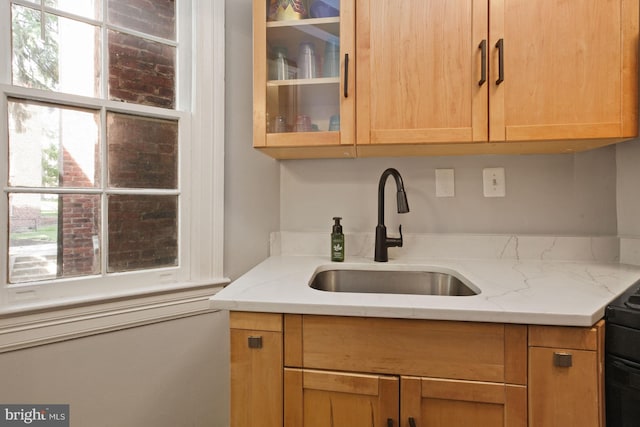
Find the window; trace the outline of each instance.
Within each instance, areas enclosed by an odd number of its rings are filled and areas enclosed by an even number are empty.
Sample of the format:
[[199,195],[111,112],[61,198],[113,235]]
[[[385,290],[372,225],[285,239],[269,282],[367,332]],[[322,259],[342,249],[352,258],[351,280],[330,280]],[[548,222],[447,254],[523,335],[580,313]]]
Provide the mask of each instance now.
[[[0,205],[0,218],[3,222],[3,280],[5,292],[0,298],[0,309],[13,303],[111,295],[165,285],[176,286],[221,277],[221,237],[222,165],[220,129],[208,130],[209,126],[201,126],[207,114],[216,115],[215,123],[220,126],[220,97],[214,97],[213,89],[220,91],[221,79],[195,92],[191,88],[221,71],[194,53],[205,40],[219,42],[220,32],[211,32],[207,27],[223,28],[221,23],[203,21],[214,17],[208,0],[13,0],[0,6],[1,30],[0,45],[1,141],[8,151],[1,153],[4,196]],[[194,244],[190,231],[195,228],[209,232],[209,252]],[[201,268],[189,255],[196,257],[215,255],[211,267]],[[220,206],[213,216],[202,207],[212,205]],[[208,160],[210,172],[202,170]],[[192,195],[199,190],[198,202]]]

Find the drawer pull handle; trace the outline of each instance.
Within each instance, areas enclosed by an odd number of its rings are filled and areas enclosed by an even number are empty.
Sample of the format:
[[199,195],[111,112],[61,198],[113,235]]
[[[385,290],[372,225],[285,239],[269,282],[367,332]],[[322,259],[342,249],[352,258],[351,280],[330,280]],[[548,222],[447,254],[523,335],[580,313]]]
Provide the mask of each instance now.
[[482,40],[481,44],[480,42],[479,48],[481,51],[481,78],[478,83],[479,86],[482,86],[487,80],[487,40]]
[[349,72],[349,54],[345,52],[344,61],[344,98],[348,98],[349,88],[348,90]]
[[387,427],[394,427],[394,420],[390,418],[388,418],[387,421]]
[[409,422],[409,426],[412,427],[416,427],[416,422],[414,418],[413,417],[409,417],[408,422]]
[[262,340],[262,336],[251,336],[249,337],[248,338],[248,347],[251,348],[258,349],[262,348],[263,345]]
[[496,85],[500,85],[504,80],[504,39],[499,39],[495,46],[498,50],[499,56],[499,77],[496,82]]
[[554,352],[553,356],[553,360],[554,366],[559,367],[563,367],[567,368],[572,366],[572,356],[570,353],[560,352]]

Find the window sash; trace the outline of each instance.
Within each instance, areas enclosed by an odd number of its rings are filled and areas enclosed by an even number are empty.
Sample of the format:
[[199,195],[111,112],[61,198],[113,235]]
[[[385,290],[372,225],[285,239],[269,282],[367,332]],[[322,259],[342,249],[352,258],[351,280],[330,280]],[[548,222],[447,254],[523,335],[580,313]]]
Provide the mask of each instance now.
[[[7,185],[8,174],[4,172],[0,178],[0,185],[3,190],[3,196],[0,202],[0,219],[3,224],[8,224],[8,193],[76,194],[91,194],[102,195],[101,238],[100,262],[101,268],[100,274],[93,276],[84,276],[72,278],[62,278],[23,283],[9,284],[7,279],[9,267],[8,246],[8,226],[3,227],[0,237],[3,243],[2,252],[3,256],[0,283],[4,283],[8,288],[32,286],[50,286],[58,283],[85,280],[92,282],[110,276],[136,273],[136,281],[140,281],[143,274],[149,272],[151,276],[150,283],[159,280],[166,281],[170,276],[172,280],[185,281],[189,279],[187,257],[188,249],[189,217],[186,213],[187,208],[185,200],[188,196],[188,185],[184,185],[189,179],[186,173],[189,154],[185,141],[190,141],[191,115],[186,112],[79,96],[6,85],[0,85],[0,89],[3,93],[2,100],[2,127],[8,128],[7,102],[9,98],[35,100],[52,104],[98,110],[101,114],[101,135],[100,139],[102,158],[100,187],[92,188],[37,187],[14,187]],[[107,273],[108,241],[107,212],[106,197],[110,195],[163,195],[178,196],[178,265],[174,267],[163,267],[129,272]],[[178,184],[176,189],[114,188],[109,188],[107,179],[106,118],[107,111],[178,121]],[[167,275],[169,270],[177,270],[176,275]],[[162,271],[161,277],[151,272],[156,270]],[[1,138],[6,139],[9,132],[3,132]],[[8,158],[4,158],[2,163],[8,167]]]
[[[223,92],[223,81],[209,84],[212,68],[216,68],[216,76],[222,77],[224,69],[218,58],[214,65],[209,54],[199,59],[197,68],[189,72],[192,58],[192,42],[200,46],[203,41],[192,38],[191,29],[194,24],[213,42],[217,43],[216,55],[224,54],[223,17],[224,1],[215,0],[211,3],[207,0],[182,0],[177,11],[177,40],[185,40],[178,48],[176,86],[176,110],[120,102],[27,88],[11,85],[11,58],[0,58],[0,141],[5,143],[8,132],[7,113],[7,97],[61,104],[67,106],[138,115],[156,118],[179,120],[179,182],[177,190],[95,189],[98,194],[174,194],[180,197],[178,228],[179,238],[179,267],[160,268],[155,270],[107,274],[103,267],[102,276],[62,279],[5,286],[8,275],[8,202],[7,193],[13,191],[64,193],[75,189],[35,189],[13,188],[7,185],[8,174],[4,170],[0,177],[0,188],[4,189],[0,203],[0,222],[5,225],[0,233],[0,252],[4,258],[0,265],[0,312],[8,306],[28,305],[35,300],[40,306],[54,305],[62,299],[92,299],[107,295],[134,294],[180,284],[210,282],[214,276],[218,282],[222,277],[222,181],[223,173],[221,129],[208,129],[212,116],[193,116],[190,112],[192,100],[190,95],[194,73],[205,70],[209,73],[200,77],[208,88]],[[215,168],[215,172],[207,172],[207,176],[217,177],[212,189],[211,183],[196,184],[201,200],[203,194],[214,194],[201,205],[193,205],[191,180],[207,161],[193,163],[193,159],[201,160],[200,149],[207,155],[216,154],[217,160],[209,158],[209,169]],[[221,127],[223,123],[223,103],[214,101],[210,93],[199,95],[197,104],[202,111],[216,114],[215,123]],[[212,230],[211,244],[194,243],[189,240],[189,233],[203,223],[207,231]],[[11,52],[11,26],[0,26],[0,51]],[[193,206],[203,212],[202,205],[218,207],[203,215],[198,212],[196,224],[191,224],[192,213],[185,215]],[[205,250],[204,257],[214,255],[214,259],[208,258],[206,263],[201,260],[189,257],[192,246]],[[10,2],[0,2],[0,18],[9,23],[11,7]],[[55,10],[57,15],[73,18],[83,22],[93,21]],[[186,19],[192,6],[196,9],[205,11],[206,15],[199,15],[196,11],[191,19]],[[8,159],[5,152],[0,157],[2,168],[6,168]],[[211,145],[212,135],[218,141],[213,149],[204,147]],[[14,3],[29,6],[34,4],[21,0]],[[211,30],[211,21],[218,22],[218,27]],[[162,40],[163,43],[179,45],[181,43]],[[194,141],[192,135],[204,139]],[[106,93],[106,86],[102,84],[102,91]],[[87,193],[87,188],[76,192]],[[123,29],[105,25],[105,28]],[[127,30],[128,34],[141,35]],[[104,226],[101,233],[108,233]],[[145,35],[149,40],[155,37]],[[107,184],[103,178],[102,187]],[[103,253],[106,244],[103,239]]]
[[[159,43],[175,48],[177,53],[176,64],[176,110],[188,110],[191,103],[189,97],[189,83],[186,76],[190,76],[191,53],[189,47],[189,43],[180,43],[180,40],[191,40],[191,26],[187,19],[192,2],[188,0],[182,0],[177,3],[176,14],[176,40],[163,38],[108,23],[107,18],[107,0],[102,0],[102,20],[95,20],[46,6],[33,3],[26,0],[12,0],[8,2],[2,2],[6,10],[0,6],[0,18],[8,17],[5,21],[10,23],[11,5],[14,4],[39,10],[43,13],[47,13],[95,26],[100,29],[101,37],[101,53],[100,98],[108,99],[109,60],[108,51],[109,31],[114,31]],[[8,75],[4,76],[0,69],[0,83],[11,84],[11,61],[9,61],[8,70],[3,70]],[[8,25],[9,29],[5,28],[8,52],[11,52],[11,25]]]

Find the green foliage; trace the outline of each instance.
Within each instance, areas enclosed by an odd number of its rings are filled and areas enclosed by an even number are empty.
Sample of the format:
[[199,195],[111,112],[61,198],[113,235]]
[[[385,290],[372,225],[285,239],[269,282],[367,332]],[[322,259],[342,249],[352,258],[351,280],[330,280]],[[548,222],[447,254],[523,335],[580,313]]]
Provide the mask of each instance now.
[[43,243],[56,242],[58,237],[58,227],[55,223],[54,225],[41,226],[37,231],[24,231],[10,234],[10,241],[18,242],[27,240],[32,241],[38,241]]
[[[54,89],[59,83],[59,70],[58,65],[59,47],[56,36],[58,32],[57,19],[51,16],[44,15],[38,10],[15,5],[12,8],[12,17],[13,79],[15,83],[23,86],[40,89]],[[58,164],[59,150],[56,145],[52,144],[42,152],[42,178],[44,186],[57,186],[59,179],[59,168]],[[17,132],[25,132],[24,125],[30,116],[28,110],[19,102],[9,104],[12,109],[10,116],[15,119],[15,128]]]
[[59,181],[59,151],[57,145],[51,143],[47,148],[43,149],[42,158],[42,176],[43,186],[48,187],[54,187],[58,185]]
[[[21,6],[16,5],[12,6],[12,27],[13,79],[14,83],[23,86],[40,89],[54,89],[59,83],[59,70],[58,65],[59,47],[55,36],[58,32],[56,19],[48,15],[42,22],[43,15],[37,10]],[[23,123],[29,118],[29,114],[20,103],[12,103],[12,111],[10,115],[15,119],[15,128],[17,132],[25,132]]]
[[58,31],[56,18],[45,15],[44,25],[42,21],[43,15],[37,10],[19,6],[14,6],[12,10],[13,66],[14,80],[26,86],[41,89],[51,89],[57,86],[59,79],[58,58],[59,48],[56,38]]

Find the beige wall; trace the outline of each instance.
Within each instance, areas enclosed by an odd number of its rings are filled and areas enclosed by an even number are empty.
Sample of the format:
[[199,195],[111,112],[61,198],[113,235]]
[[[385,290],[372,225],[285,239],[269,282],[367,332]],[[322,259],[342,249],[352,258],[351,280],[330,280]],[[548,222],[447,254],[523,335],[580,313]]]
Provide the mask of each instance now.
[[[393,212],[395,201],[395,186],[391,178],[387,184],[386,201],[386,223],[394,227],[401,222],[405,233],[494,233],[581,235],[616,235],[616,147],[607,147],[585,153],[558,155],[478,156],[298,161],[286,161],[281,164],[281,230],[297,230],[330,231],[332,216],[343,216],[345,232],[373,232],[377,221],[377,191],[380,174],[387,167],[396,167],[403,175],[411,212],[400,216]],[[482,186],[482,169],[487,167],[504,167],[506,176],[506,198],[484,198]],[[435,168],[454,168],[456,181],[454,198],[435,198]]]
[[189,317],[171,321],[6,353],[0,355],[0,402],[22,404],[70,403],[71,426],[110,427],[161,427],[194,426],[220,427],[228,426],[228,351],[227,314],[220,312]]
[[617,201],[618,223],[618,232],[621,237],[629,237],[640,238],[640,140],[634,140],[617,145]]
[[278,162],[252,149],[252,30],[251,26],[252,12],[252,0],[227,0],[225,4],[226,8],[226,54],[225,187],[225,273],[229,278],[235,279],[268,256],[269,244],[269,232],[279,230],[279,173],[280,167]]

